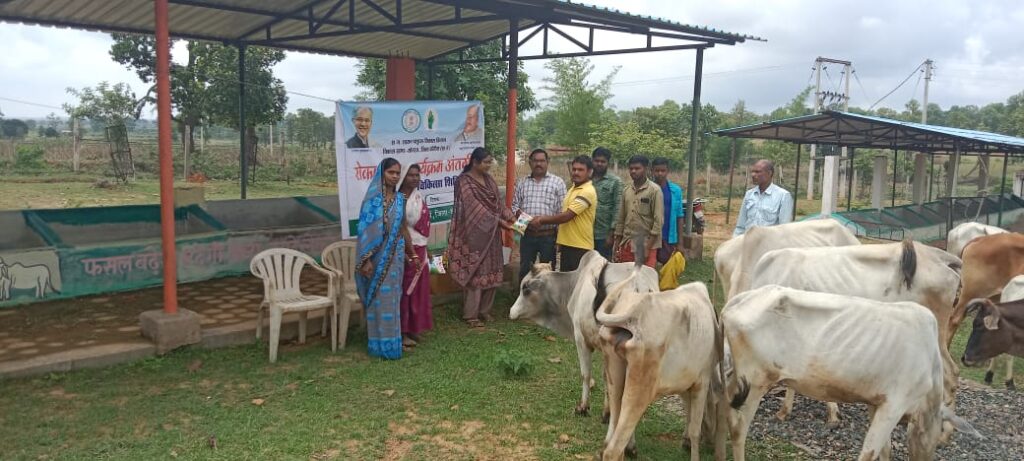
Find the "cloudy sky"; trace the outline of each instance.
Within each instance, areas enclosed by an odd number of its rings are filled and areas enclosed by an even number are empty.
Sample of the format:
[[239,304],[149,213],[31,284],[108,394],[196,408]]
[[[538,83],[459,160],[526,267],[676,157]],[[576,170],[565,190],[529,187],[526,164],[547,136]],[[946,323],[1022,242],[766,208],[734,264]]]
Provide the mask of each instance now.
[[[841,0],[827,1],[791,0],[724,0],[712,2],[693,0],[588,0],[592,4],[765,38],[767,42],[750,41],[733,47],[717,47],[706,51],[703,100],[726,110],[741,98],[752,111],[765,112],[785,103],[809,83],[814,59],[818,56],[852,60],[857,78],[851,85],[851,105],[867,107],[898,85],[928,57],[936,62],[936,73],[930,89],[930,100],[943,106],[1001,102],[1024,88],[1024,34],[1019,30],[1024,22],[1024,3],[1016,0],[948,1]],[[102,81],[127,82],[141,94],[143,87],[134,74],[108,59],[110,40],[105,34],[0,23],[0,40],[6,54],[0,60],[0,108],[7,116],[42,117],[69,100],[64,88],[90,86]],[[613,87],[612,104],[619,109],[658,104],[667,99],[687,102],[691,97],[694,52],[687,50],[592,58],[596,79],[621,66]],[[361,90],[354,85],[356,60],[291,52],[275,70],[291,93],[288,110],[309,107],[331,113],[331,103],[296,93],[331,99],[350,99]],[[924,85],[917,74],[880,105],[899,108],[914,96],[920,100]],[[526,69],[533,87],[543,96],[542,80],[547,73],[542,61],[528,61]],[[822,78],[823,87],[840,91],[841,68],[833,65]],[[613,33],[597,34],[598,48],[630,43]],[[553,48],[569,52],[572,46],[552,40]]]

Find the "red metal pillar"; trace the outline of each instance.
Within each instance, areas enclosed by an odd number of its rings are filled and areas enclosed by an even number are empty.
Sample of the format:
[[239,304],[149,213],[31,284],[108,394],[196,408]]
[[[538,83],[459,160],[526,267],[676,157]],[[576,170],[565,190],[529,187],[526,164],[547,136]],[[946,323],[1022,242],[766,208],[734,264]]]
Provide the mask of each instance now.
[[155,20],[156,52],[157,107],[158,119],[160,204],[161,233],[164,279],[163,287],[164,313],[177,314],[175,231],[171,118],[169,68],[170,58],[170,44],[168,18],[168,0],[154,0]]
[[518,20],[513,18],[510,22],[508,49],[509,58],[508,79],[508,104],[506,150],[506,176],[505,180],[506,206],[511,207],[515,183],[516,169],[516,154],[517,108],[518,51]]
[[392,57],[387,59],[386,70],[386,93],[385,98],[390,101],[407,100],[416,100],[415,84],[416,82],[415,69],[415,62],[412,58]]

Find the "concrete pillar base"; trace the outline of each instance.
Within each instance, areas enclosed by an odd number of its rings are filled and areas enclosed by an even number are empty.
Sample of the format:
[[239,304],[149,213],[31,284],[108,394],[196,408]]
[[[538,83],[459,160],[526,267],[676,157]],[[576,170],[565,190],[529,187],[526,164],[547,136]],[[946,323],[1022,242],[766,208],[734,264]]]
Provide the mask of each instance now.
[[199,343],[201,339],[200,316],[193,311],[179,308],[177,314],[169,314],[161,310],[150,310],[139,315],[142,335],[155,343],[157,355],[162,355],[179,347]]

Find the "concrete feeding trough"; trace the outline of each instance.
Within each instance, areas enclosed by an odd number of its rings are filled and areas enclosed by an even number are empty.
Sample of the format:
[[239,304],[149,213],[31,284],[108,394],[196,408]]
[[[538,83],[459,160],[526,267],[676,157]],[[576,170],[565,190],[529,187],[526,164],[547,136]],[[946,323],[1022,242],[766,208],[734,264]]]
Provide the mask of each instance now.
[[[133,205],[129,206],[0,212],[0,302],[3,306],[93,294],[137,289],[161,284],[163,269],[160,236],[159,206],[155,205]],[[190,205],[174,209],[179,281],[190,282],[246,273],[252,256],[265,249],[276,247],[291,248],[318,257],[323,248],[340,238],[336,196],[218,201],[207,202],[206,206]]]

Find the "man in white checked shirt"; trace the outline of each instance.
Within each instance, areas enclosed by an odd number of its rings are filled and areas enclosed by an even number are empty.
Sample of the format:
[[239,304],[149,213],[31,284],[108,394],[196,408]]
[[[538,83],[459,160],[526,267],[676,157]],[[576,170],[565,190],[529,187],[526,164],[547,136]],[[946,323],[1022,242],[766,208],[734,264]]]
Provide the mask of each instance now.
[[733,236],[741,235],[751,228],[757,226],[770,226],[787,223],[793,221],[793,199],[789,192],[773,183],[774,169],[774,164],[769,160],[762,159],[755,163],[751,170],[751,177],[755,186],[747,191],[742,202],[739,216]]
[[[548,155],[546,151],[538,148],[531,152],[529,158],[531,174],[518,180],[516,184],[513,197],[512,210],[517,216],[522,212],[534,217],[560,214],[567,188],[564,180],[548,173]],[[555,246],[557,225],[545,225],[538,228],[535,226],[528,229],[520,241],[520,267],[519,280],[523,279],[538,258],[542,262],[553,263],[555,255]]]

